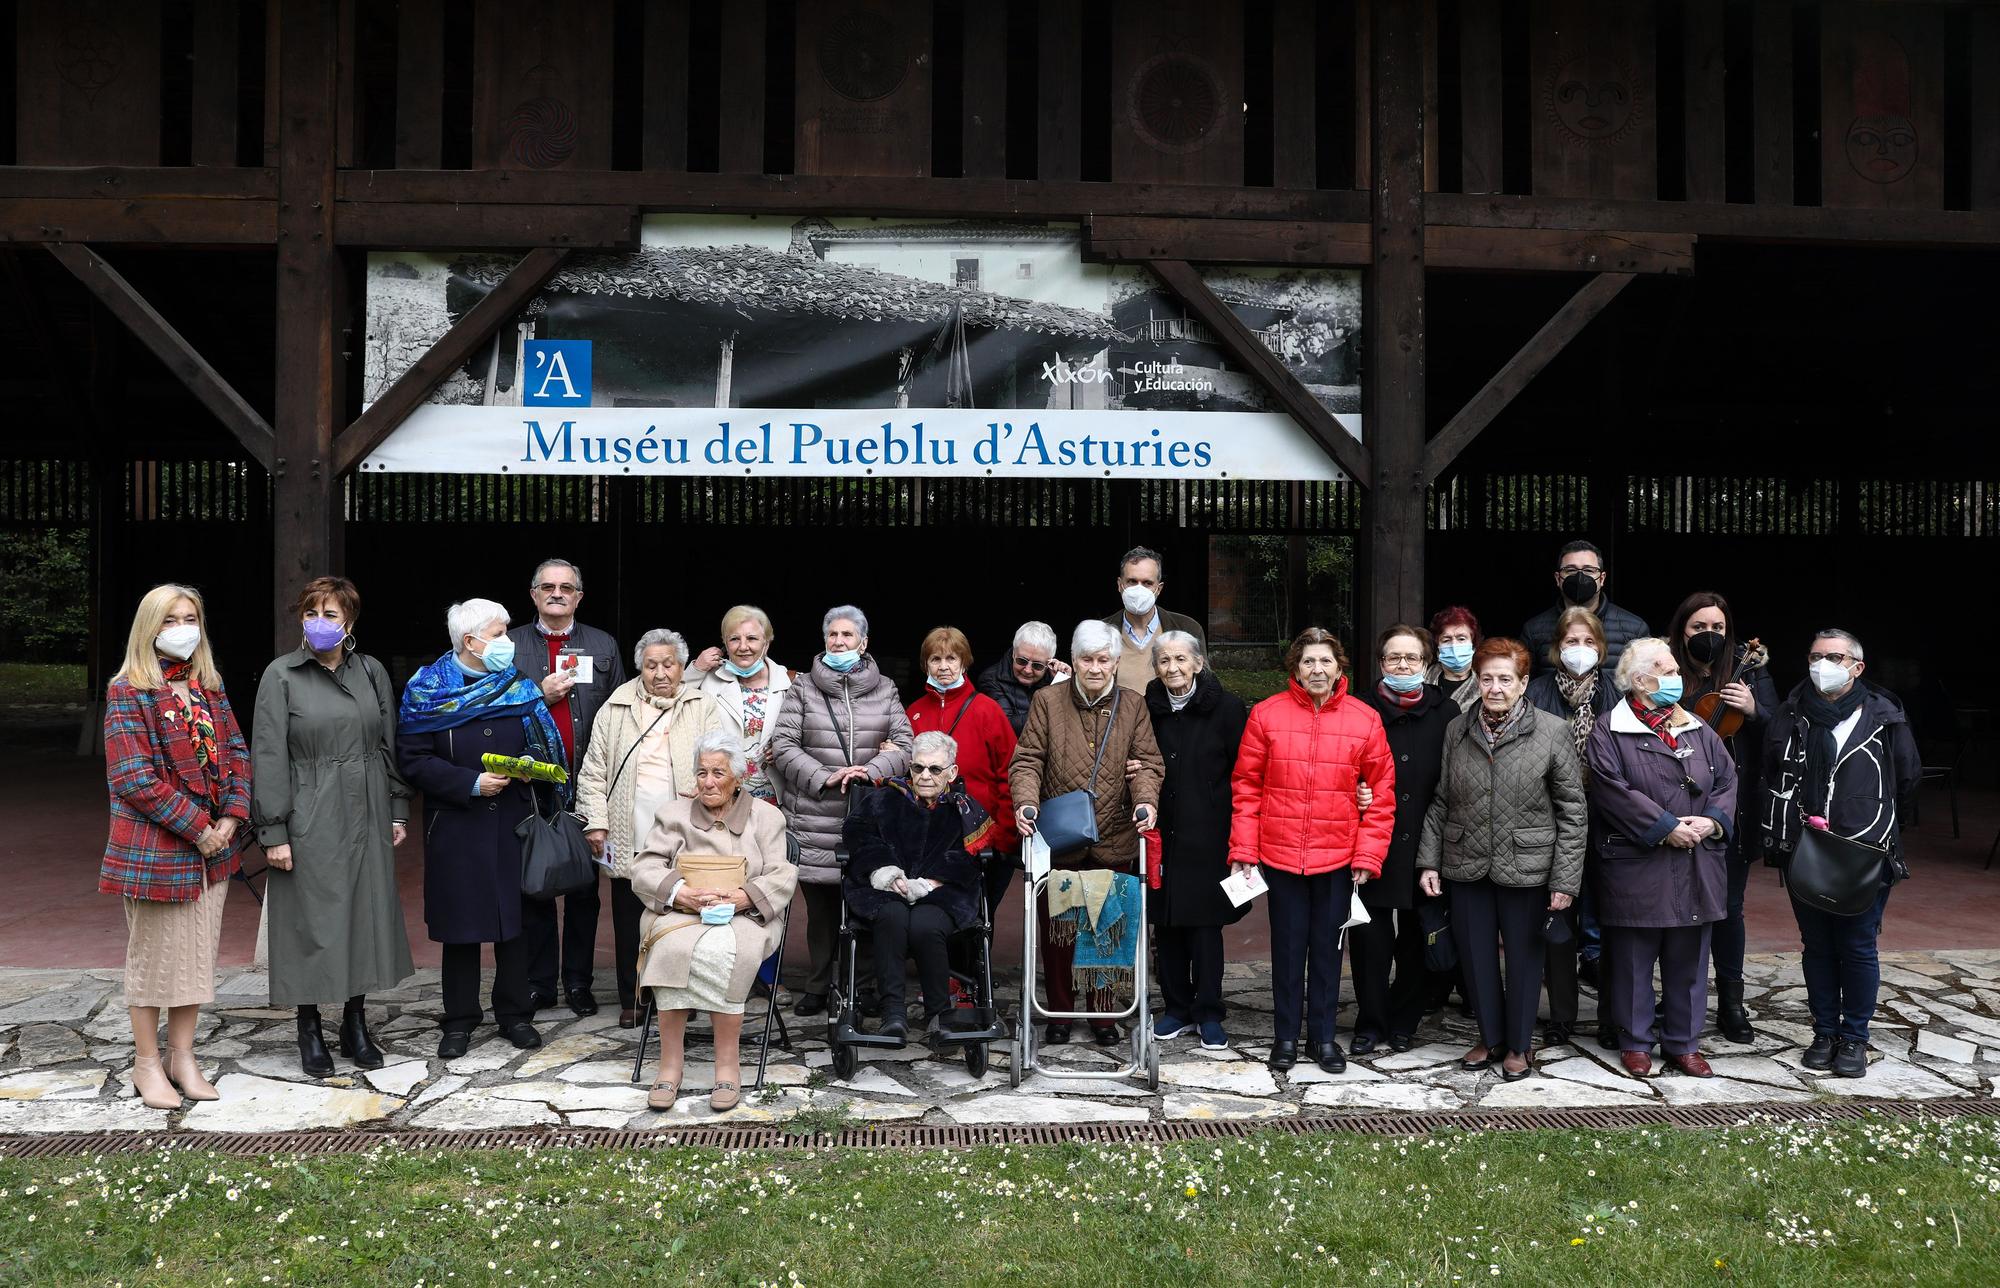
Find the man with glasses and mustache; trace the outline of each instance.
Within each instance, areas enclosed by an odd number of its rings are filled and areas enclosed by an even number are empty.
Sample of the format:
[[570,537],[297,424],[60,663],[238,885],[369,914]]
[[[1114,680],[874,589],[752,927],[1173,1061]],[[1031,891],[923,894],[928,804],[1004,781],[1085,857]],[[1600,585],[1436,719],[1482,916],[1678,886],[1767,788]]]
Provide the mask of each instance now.
[[[592,722],[607,697],[628,679],[619,646],[610,634],[575,621],[584,588],[580,570],[566,560],[551,558],[537,565],[528,588],[537,616],[507,632],[515,647],[515,666],[525,677],[538,682],[563,744],[572,781],[564,796],[573,794],[575,776],[588,743]],[[558,931],[557,901],[524,900],[523,933],[526,939],[531,1006],[540,1011],[556,1003],[559,960],[563,996],[576,1016],[591,1016],[599,1009],[592,993],[593,958],[601,901],[596,885],[562,898],[561,935]]]
[[975,682],[976,689],[998,703],[1018,737],[1026,723],[1029,707],[1035,692],[1057,679],[1068,678],[1069,666],[1055,657],[1057,638],[1053,628],[1044,622],[1030,620],[1018,629],[1008,652],[981,670]]

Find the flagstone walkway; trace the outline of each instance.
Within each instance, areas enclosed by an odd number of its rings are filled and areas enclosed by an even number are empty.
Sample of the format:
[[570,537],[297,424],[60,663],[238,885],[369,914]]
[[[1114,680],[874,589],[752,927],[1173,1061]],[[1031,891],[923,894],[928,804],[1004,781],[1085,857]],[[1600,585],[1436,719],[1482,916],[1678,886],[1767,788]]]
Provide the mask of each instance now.
[[[390,1062],[367,1073],[336,1057],[336,1075],[312,1080],[298,1069],[292,1012],[268,1008],[262,972],[228,973],[198,1028],[197,1051],[223,1099],[170,1112],[146,1109],[134,1096],[127,1077],[134,1053],[116,971],[0,970],[0,1134],[121,1131],[254,1132],[351,1127],[465,1129],[558,1127],[665,1128],[701,1121],[768,1123],[807,1113],[822,1126],[917,1120],[935,1124],[1020,1124],[1271,1118],[1351,1112],[1587,1108],[1638,1105],[1750,1105],[1848,1097],[1927,1099],[2000,1095],[2000,949],[1884,954],[1882,1007],[1874,1028],[1874,1061],[1865,1079],[1838,1079],[1801,1068],[1800,1048],[1811,1036],[1797,955],[1753,956],[1746,990],[1759,1036],[1749,1047],[1705,1038],[1717,1078],[1702,1080],[1671,1073],[1633,1079],[1589,1038],[1537,1052],[1539,1076],[1507,1084],[1495,1072],[1463,1073],[1456,1060],[1473,1041],[1471,1024],[1452,1009],[1426,1020],[1413,1050],[1352,1059],[1345,1073],[1329,1076],[1308,1062],[1281,1076],[1264,1066],[1272,1029],[1267,963],[1232,963],[1226,979],[1233,1050],[1205,1053],[1190,1036],[1163,1045],[1159,1092],[1134,1079],[1061,1082],[1031,1075],[1017,1091],[1009,1086],[1007,1048],[997,1045],[987,1074],[974,1080],[957,1054],[941,1059],[917,1044],[900,1051],[867,1051],[853,1080],[834,1079],[822,1022],[791,1021],[792,1051],[773,1048],[766,1087],[723,1116],[706,1108],[706,1043],[691,1043],[684,1096],[668,1115],[646,1111],[644,1085],[630,1082],[637,1032],[617,1028],[614,1009],[580,1020],[561,1007],[538,1017],[545,1046],[522,1052],[482,1027],[467,1055],[448,1062],[435,1058],[440,991],[435,970],[370,1000],[371,1025]],[[1046,1052],[1066,1068],[1110,1067],[1107,1056],[1084,1042]],[[1583,1022],[1593,1025],[1593,998],[1585,991]]]

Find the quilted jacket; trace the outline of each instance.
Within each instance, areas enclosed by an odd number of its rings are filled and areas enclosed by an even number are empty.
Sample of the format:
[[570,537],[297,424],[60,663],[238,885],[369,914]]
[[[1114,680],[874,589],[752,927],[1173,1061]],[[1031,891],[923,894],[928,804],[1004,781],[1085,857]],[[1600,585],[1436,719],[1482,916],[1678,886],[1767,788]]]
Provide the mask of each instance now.
[[1477,705],[1454,720],[1445,736],[1440,784],[1425,818],[1417,861],[1418,869],[1438,869],[1447,880],[1470,883],[1488,877],[1497,885],[1520,888],[1543,886],[1573,896],[1580,892],[1589,816],[1569,721],[1529,705],[1498,745],[1488,748]]
[[835,884],[842,878],[836,848],[840,843],[849,800],[840,789],[827,790],[827,780],[835,770],[855,764],[866,768],[872,783],[905,774],[913,735],[900,697],[870,655],[864,655],[853,671],[842,675],[816,657],[808,673],[796,678],[769,738],[766,772],[777,781],[787,823],[800,842],[800,880],[810,884]]
[[[209,884],[227,879],[239,867],[239,852],[249,840],[251,828],[240,825],[232,845],[205,863],[195,845],[196,839],[214,823],[207,794],[208,777],[197,760],[183,703],[167,688],[140,691],[121,676],[108,686],[103,733],[110,803],[109,836],[101,863],[99,891],[147,901],[182,902],[197,900]],[[222,688],[207,692],[227,778],[221,794],[221,813],[247,825],[250,813],[250,769],[246,745]]]
[[[1028,719],[1009,769],[1009,785],[1014,811],[1089,786],[1098,742],[1109,736],[1095,786],[1099,843],[1076,853],[1052,856],[1053,866],[1069,868],[1101,868],[1129,866],[1137,857],[1138,840],[1131,816],[1140,804],[1158,809],[1165,768],[1142,694],[1121,688],[1087,709],[1080,703],[1080,688],[1072,681],[1043,688],[1034,695]],[[1139,761],[1140,769],[1128,780],[1124,774],[1127,759]],[[1115,697],[1117,709],[1115,721],[1110,719]]]
[[[1251,711],[1236,760],[1232,784],[1233,814],[1229,856],[1232,864],[1258,864],[1309,877],[1351,867],[1379,876],[1394,830],[1397,798],[1395,765],[1380,716],[1368,703],[1350,694],[1346,677],[1340,678],[1330,699],[1317,709],[1305,689],[1294,679],[1287,691],[1261,701]],[[1355,801],[1357,779],[1366,779],[1374,793],[1374,805],[1363,815]]]

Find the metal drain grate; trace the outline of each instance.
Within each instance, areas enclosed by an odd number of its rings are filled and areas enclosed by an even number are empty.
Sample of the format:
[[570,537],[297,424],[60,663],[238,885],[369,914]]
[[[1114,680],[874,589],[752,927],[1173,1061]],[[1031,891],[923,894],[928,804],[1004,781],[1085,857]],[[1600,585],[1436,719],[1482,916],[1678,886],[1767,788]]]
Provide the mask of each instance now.
[[1447,1131],[1614,1130],[1664,1126],[1696,1128],[1813,1120],[1849,1121],[1873,1117],[1914,1120],[1967,1116],[2000,1117],[2000,1099],[1962,1099],[1926,1102],[1858,1100],[1809,1104],[1655,1107],[1468,1113],[1370,1113],[1252,1121],[1016,1126],[887,1125],[843,1130],[837,1134],[791,1134],[771,1125],[645,1131],[594,1129],[446,1131],[411,1130],[273,1133],[105,1133],[84,1135],[0,1136],[0,1157],[24,1159],[147,1152],[163,1148],[236,1156],[354,1154],[382,1147],[423,1150],[465,1150],[515,1148],[645,1149],[695,1147],[753,1150],[850,1148],[947,1149],[1009,1144],[1022,1145],[1148,1143],[1241,1138],[1272,1131],[1301,1136],[1329,1133],[1409,1137]]

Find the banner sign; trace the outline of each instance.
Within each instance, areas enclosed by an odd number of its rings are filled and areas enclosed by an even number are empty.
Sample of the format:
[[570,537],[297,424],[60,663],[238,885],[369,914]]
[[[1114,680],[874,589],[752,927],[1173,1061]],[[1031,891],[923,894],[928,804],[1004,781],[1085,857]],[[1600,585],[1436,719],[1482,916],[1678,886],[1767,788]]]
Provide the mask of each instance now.
[[[639,252],[573,256],[499,336],[453,375],[362,464],[364,471],[450,473],[1340,479],[1324,450],[1224,351],[1205,325],[1141,268],[1086,263],[1077,226],[659,215],[647,221]],[[1360,438],[1360,275],[1346,270],[1209,270],[1208,284],[1350,432]],[[371,400],[495,285],[512,264],[501,257],[376,254],[370,260],[366,382]]]

